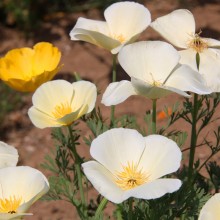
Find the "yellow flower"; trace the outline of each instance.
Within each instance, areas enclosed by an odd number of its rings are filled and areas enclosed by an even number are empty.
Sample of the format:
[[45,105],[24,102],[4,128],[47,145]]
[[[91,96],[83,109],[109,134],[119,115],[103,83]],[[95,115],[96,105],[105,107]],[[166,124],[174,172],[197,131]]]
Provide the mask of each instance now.
[[61,53],[58,48],[49,43],[45,42],[41,42],[36,44],[33,48],[26,48],[14,49],[10,51],[2,58],[0,58],[0,79],[8,85],[14,89],[23,92],[32,92],[36,90],[41,84],[50,80],[53,78],[60,68],[59,64]]

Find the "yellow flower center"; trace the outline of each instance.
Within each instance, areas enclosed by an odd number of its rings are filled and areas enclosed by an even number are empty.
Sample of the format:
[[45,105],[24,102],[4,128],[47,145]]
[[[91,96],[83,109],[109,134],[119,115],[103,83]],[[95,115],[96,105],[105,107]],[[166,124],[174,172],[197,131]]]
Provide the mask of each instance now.
[[203,51],[203,50],[208,48],[208,44],[207,41],[206,41],[202,38],[200,37],[201,31],[198,33],[193,35],[193,39],[188,43],[188,48],[192,48],[194,50],[198,53],[204,52]]
[[0,213],[8,213],[12,214],[17,212],[17,210],[20,205],[22,201],[22,198],[20,197],[16,198],[15,196],[11,197],[10,195],[9,199],[0,199]]
[[128,190],[134,188],[143,184],[146,183],[149,177],[140,169],[138,169],[137,165],[134,165],[133,161],[130,165],[129,161],[127,166],[121,166],[123,167],[123,171],[119,172],[117,172],[115,180],[116,184],[122,189],[124,190]]
[[122,43],[126,41],[125,37],[121,34],[117,35],[114,35],[113,37],[114,39],[120,41],[118,42]]
[[64,117],[66,115],[71,113],[72,111],[72,109],[69,102],[63,102],[65,103],[60,103],[60,104],[55,106],[54,111],[52,113],[53,116],[57,119]]

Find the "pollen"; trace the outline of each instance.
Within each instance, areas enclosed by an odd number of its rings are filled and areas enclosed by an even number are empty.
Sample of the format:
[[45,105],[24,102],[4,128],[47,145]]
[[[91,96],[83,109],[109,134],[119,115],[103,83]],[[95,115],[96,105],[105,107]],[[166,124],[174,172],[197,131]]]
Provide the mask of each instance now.
[[0,199],[0,213],[8,213],[12,214],[17,213],[17,210],[20,205],[22,201],[22,198],[20,197],[16,198],[15,196],[11,197],[11,196],[7,199]]
[[132,162],[133,163],[128,163],[128,165],[126,166],[122,166],[123,170],[124,171],[118,172],[116,174],[115,181],[118,186],[123,190],[128,190],[134,188],[143,184],[147,182],[149,177],[146,173],[142,172],[142,169],[138,169],[138,166],[136,165]]
[[59,103],[61,104],[55,106],[54,111],[52,113],[53,116],[57,119],[64,117],[66,115],[71,113],[72,111],[72,107],[71,109],[70,103],[66,102],[62,103]]
[[192,48],[194,50],[198,53],[202,53],[204,49],[207,49],[208,47],[208,42],[202,38],[200,37],[201,31],[199,33],[195,34],[191,37],[193,37],[193,39],[189,41],[188,46],[188,48]]
[[113,37],[114,39],[120,41],[118,42],[122,43],[126,41],[125,37],[121,34],[117,35],[114,35]]

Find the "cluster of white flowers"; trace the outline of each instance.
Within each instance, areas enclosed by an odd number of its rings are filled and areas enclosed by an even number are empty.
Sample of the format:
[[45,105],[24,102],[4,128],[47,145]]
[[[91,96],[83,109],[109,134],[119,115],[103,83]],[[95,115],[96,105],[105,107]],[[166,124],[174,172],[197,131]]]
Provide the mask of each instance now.
[[[220,41],[201,37],[201,31],[196,33],[194,17],[191,12],[185,9],[176,10],[169,14],[161,17],[152,22],[149,10],[142,5],[134,2],[120,2],[112,5],[105,10],[104,15],[106,22],[79,18],[70,35],[72,40],[80,40],[88,42],[109,50],[114,55],[118,55],[118,62],[130,77],[131,81],[126,80],[110,83],[102,96],[102,103],[107,106],[119,104],[132,95],[141,95],[154,100],[165,96],[173,92],[186,97],[190,97],[189,92],[204,95],[220,91],[220,46]],[[178,179],[160,179],[165,175],[175,171],[180,167],[181,153],[177,145],[172,141],[162,136],[154,135],[143,137],[136,131],[128,129],[119,128],[110,130],[96,138],[92,143],[90,152],[95,161],[85,162],[83,166],[85,174],[97,190],[110,201],[119,203],[130,197],[146,199],[158,198],[166,193],[177,191],[182,184]],[[203,208],[199,219],[220,219],[220,214],[215,203],[219,203],[219,195],[215,195]],[[160,41],[145,41],[133,43],[137,38],[149,25],[171,43]]]

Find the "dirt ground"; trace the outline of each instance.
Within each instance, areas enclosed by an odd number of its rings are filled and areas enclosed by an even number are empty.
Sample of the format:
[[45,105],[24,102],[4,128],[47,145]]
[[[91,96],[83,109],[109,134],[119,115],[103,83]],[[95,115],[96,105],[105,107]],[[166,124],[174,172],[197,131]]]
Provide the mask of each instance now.
[[[68,80],[72,80],[72,75],[75,71],[80,74],[81,78],[94,82],[102,94],[110,82],[111,74],[111,55],[109,52],[84,42],[74,42],[70,40],[69,33],[75,24],[78,17],[82,16],[87,18],[103,20],[103,12],[96,10],[91,10],[86,13],[62,14],[62,13],[50,18],[44,22],[41,28],[35,31],[33,39],[25,40],[24,34],[16,29],[3,26],[0,23],[0,56],[2,56],[10,49],[27,46],[32,47],[35,42],[46,41],[51,42],[59,48],[62,52],[62,61],[63,67],[56,78],[63,78]],[[50,129],[39,129],[34,127],[31,123],[27,115],[27,111],[31,104],[31,94],[23,96],[24,105],[21,110],[10,113],[4,122],[4,136],[0,136],[2,140],[14,146],[18,149],[20,157],[19,161],[19,165],[26,165],[34,167],[40,170],[47,175],[49,174],[39,166],[43,162],[45,156],[53,146],[53,142],[50,135]],[[220,1],[181,1],[167,0],[146,0],[145,4],[151,12],[152,20],[158,17],[166,14],[177,8],[188,8],[194,14],[196,21],[198,30],[202,29],[202,35],[220,40]],[[30,210],[34,215],[24,219],[41,220],[63,220],[78,219],[72,206],[66,202],[62,201],[45,202],[39,201],[32,206]],[[141,97],[132,97],[123,103],[117,106],[116,111],[117,116],[125,114],[137,115],[139,122],[143,123],[142,118],[146,111],[151,109],[151,102]],[[164,105],[170,105],[183,98],[176,95],[171,95],[158,101],[158,108],[162,109]],[[141,35],[140,40],[148,40],[161,39],[154,31],[148,28]],[[99,95],[97,104],[101,109],[105,117],[109,117],[110,109],[100,104],[100,97]],[[197,151],[197,158],[205,159],[207,155],[207,150],[202,148]],[[126,79],[126,74],[120,71],[117,80]],[[87,136],[89,132],[82,123],[82,135]],[[214,122],[209,129],[215,128],[219,126],[219,122]],[[88,147],[80,146],[81,153],[89,154],[82,149],[88,149]],[[181,129],[188,131],[188,127],[181,123]],[[215,159],[219,161],[220,155]]]

